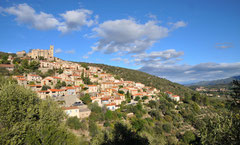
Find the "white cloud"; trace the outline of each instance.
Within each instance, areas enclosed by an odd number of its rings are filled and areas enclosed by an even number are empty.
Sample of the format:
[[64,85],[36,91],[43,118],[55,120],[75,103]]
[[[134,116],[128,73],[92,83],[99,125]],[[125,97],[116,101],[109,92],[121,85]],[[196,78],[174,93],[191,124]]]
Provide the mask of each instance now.
[[86,26],[90,27],[91,26],[95,23],[98,18],[98,16],[95,16],[95,20],[90,19],[93,12],[89,10],[85,9],[76,9],[78,10],[67,11],[64,13],[59,15],[63,17],[64,21],[58,26],[58,30],[64,33],[66,33],[70,31],[76,31],[80,30],[82,26]]
[[169,50],[161,51],[154,51],[150,53],[145,53],[134,55],[131,56],[135,58],[134,60],[137,65],[148,66],[157,66],[165,64],[174,64],[183,59],[179,58],[179,57],[184,55],[184,52],[180,51],[178,52],[174,49],[167,49]]
[[59,49],[55,49],[55,53],[61,53],[62,51],[62,49],[58,48]]
[[4,13],[4,8],[0,6],[0,15],[3,11]]
[[9,14],[11,14],[16,16],[16,19],[15,19],[18,23],[25,24],[26,24],[33,28],[40,30],[45,30],[52,29],[56,28],[57,25],[59,25],[59,21],[55,18],[54,17],[53,15],[42,12],[38,13],[36,13],[34,9],[28,5],[24,3],[25,4],[20,4],[16,6],[11,7],[4,9],[5,12]]
[[136,54],[138,55],[133,55],[134,57],[143,58],[161,58],[163,60],[167,60],[172,58],[176,58],[185,54],[184,53],[183,51],[178,52],[174,49],[167,49],[169,50],[161,51],[151,51],[153,52],[146,54],[148,53]]
[[157,25],[156,21],[148,21],[148,22],[144,24],[140,24],[135,21],[132,19],[122,19],[120,20],[110,21],[106,21],[95,28],[92,30],[96,33],[95,36],[99,38],[99,41],[92,48],[93,51],[102,51],[107,54],[118,52],[123,53],[139,53],[143,52],[148,49],[157,41],[163,38],[168,36],[168,32],[169,32],[168,28],[161,26]]
[[93,24],[97,24],[98,16],[97,14],[92,20],[91,17],[93,12],[89,10],[85,9],[80,9],[68,11],[59,15],[62,17],[62,22],[51,14],[49,14],[42,12],[37,13],[32,7],[25,3],[21,4],[7,8],[3,9],[5,8],[0,7],[0,14],[3,10],[3,12],[16,16],[16,21],[21,24],[25,24],[32,28],[34,28],[38,30],[42,30],[57,29],[57,30],[63,32],[61,33],[66,33],[72,31],[79,31],[83,26],[87,26],[89,27],[93,25]]
[[171,22],[168,24],[172,26],[172,30],[177,29],[182,27],[186,27],[187,25],[187,23],[183,21],[179,21],[174,23]]
[[69,54],[74,54],[75,52],[75,50],[69,50],[65,52]]
[[122,61],[127,64],[131,63],[130,62],[129,60],[125,58],[125,59],[119,57],[111,59],[113,61]]
[[176,65],[178,64],[170,65],[163,64],[161,65],[146,65],[139,69],[142,71],[155,75],[162,77],[164,77],[163,76],[172,81],[177,82],[183,83],[189,81],[196,81],[211,80],[225,78],[230,77],[236,75],[240,75],[240,62],[235,62],[237,63],[202,63],[195,65]]
[[226,43],[216,43],[216,48],[221,49],[225,49],[234,47],[233,46],[233,44],[229,42],[224,42]]

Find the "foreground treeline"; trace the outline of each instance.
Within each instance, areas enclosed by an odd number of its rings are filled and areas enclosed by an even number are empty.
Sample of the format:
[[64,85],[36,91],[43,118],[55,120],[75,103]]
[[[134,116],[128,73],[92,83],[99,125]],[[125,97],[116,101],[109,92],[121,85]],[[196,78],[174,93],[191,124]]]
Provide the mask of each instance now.
[[222,100],[210,99],[197,94],[193,95],[189,94],[183,99],[183,103],[178,103],[171,100],[163,93],[158,95],[159,101],[152,101],[143,104],[141,99],[136,105],[121,105],[120,109],[113,112],[108,110],[104,107],[100,107],[96,104],[90,104],[88,105],[92,112],[89,118],[80,120],[75,117],[71,118],[67,118],[57,104],[49,100],[42,100],[38,99],[35,93],[18,85],[12,80],[0,76],[0,144],[67,144],[82,145],[86,144],[97,145],[145,145],[149,144],[154,145],[168,144],[177,145],[200,144],[240,144],[240,130],[239,99],[240,87],[239,82],[236,82],[233,90],[234,100],[227,102]]
[[0,144],[4,145],[11,144],[45,144],[74,144],[81,144],[81,141],[74,135],[70,132],[68,130],[63,122],[64,116],[62,111],[54,102],[47,100],[46,101],[40,100],[34,92],[17,85],[13,80],[7,79],[3,77],[0,77]]

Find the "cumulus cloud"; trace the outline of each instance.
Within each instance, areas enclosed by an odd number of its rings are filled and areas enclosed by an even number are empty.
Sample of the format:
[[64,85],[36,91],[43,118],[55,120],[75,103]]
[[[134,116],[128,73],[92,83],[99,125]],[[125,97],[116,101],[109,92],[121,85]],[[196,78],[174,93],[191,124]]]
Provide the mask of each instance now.
[[182,27],[186,27],[187,25],[187,23],[183,21],[178,21],[174,23],[172,22],[171,22],[168,24],[172,26],[171,30],[172,28],[172,30],[177,29]]
[[194,65],[182,64],[177,63],[182,60],[181,56],[183,56],[185,52],[179,51],[179,52],[174,49],[170,49],[168,50],[155,52],[139,54],[140,55],[133,55],[135,63],[141,66],[140,71],[142,71],[161,77],[165,78],[178,83],[193,82],[207,80],[211,80],[229,77],[236,75],[240,75],[240,62],[234,63],[202,63]]
[[67,11],[64,13],[60,14],[60,18],[58,18],[58,19],[51,14],[49,14],[42,12],[37,13],[32,7],[25,3],[21,4],[7,8],[4,8],[0,7],[0,14],[3,10],[3,12],[16,16],[15,20],[19,23],[21,24],[25,24],[29,26],[38,30],[42,30],[57,29],[57,30],[63,32],[61,33],[66,33],[72,31],[76,31],[80,30],[83,26],[87,26],[89,27],[97,23],[98,18],[97,14],[92,20],[92,11],[85,9],[79,9],[75,10]]
[[43,12],[37,13],[36,12],[33,8],[28,5],[24,3],[25,4],[20,4],[16,6],[11,7],[4,9],[5,12],[9,14],[15,15],[16,17],[16,21],[21,24],[26,24],[33,28],[40,30],[45,30],[52,29],[56,28],[57,25],[59,25],[59,21],[56,18],[55,19],[53,15],[49,14]]
[[193,81],[212,80],[217,79],[230,77],[236,75],[240,75],[240,62],[235,62],[237,63],[202,63],[195,65],[176,65],[178,64],[172,65],[166,65],[164,64],[155,66],[151,65],[146,65],[140,68],[139,70],[155,75],[160,77],[164,77],[172,81],[176,82],[183,83],[187,81]]
[[95,20],[93,20],[92,21],[91,16],[93,12],[89,10],[85,9],[76,9],[78,10],[67,11],[64,13],[59,15],[63,17],[64,21],[58,26],[58,30],[64,33],[66,33],[70,31],[75,31],[80,30],[82,26],[91,26],[97,21],[98,17],[99,16],[95,16]]
[[184,52],[180,51],[178,52],[174,49],[167,49],[169,50],[161,51],[154,51],[150,53],[145,53],[134,55],[131,56],[135,58],[134,60],[137,65],[148,66],[157,66],[165,64],[174,64],[183,59],[179,58],[180,56],[184,55]]
[[131,63],[130,62],[129,60],[125,58],[125,59],[119,57],[111,59],[113,61],[122,61],[127,64]]
[[55,53],[61,53],[62,51],[62,49],[58,48],[59,49],[55,49]]
[[143,24],[138,23],[132,19],[120,19],[122,20],[106,21],[95,28],[92,30],[96,33],[95,36],[99,38],[99,40],[96,44],[96,45],[92,47],[93,52],[96,51],[102,51],[106,54],[115,53],[115,52],[130,53],[141,53],[150,48],[154,43],[162,38],[167,37],[169,32],[168,28],[161,26],[157,25],[156,21],[148,21],[147,23]]
[[216,48],[221,49],[225,49],[234,47],[233,46],[233,44],[229,42],[224,42],[226,43],[216,43]]

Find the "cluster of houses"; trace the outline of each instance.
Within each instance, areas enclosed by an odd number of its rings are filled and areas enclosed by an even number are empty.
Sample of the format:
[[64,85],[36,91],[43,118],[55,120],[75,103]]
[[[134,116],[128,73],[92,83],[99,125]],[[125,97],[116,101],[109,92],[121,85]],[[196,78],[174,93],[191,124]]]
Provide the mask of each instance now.
[[[92,103],[97,102],[99,106],[106,106],[108,109],[113,111],[119,108],[122,102],[126,100],[126,94],[129,94],[130,98],[130,103],[135,103],[137,102],[136,98],[140,99],[145,98],[144,101],[146,102],[157,99],[156,94],[158,94],[160,91],[155,88],[149,87],[141,83],[137,82],[129,81],[125,81],[122,79],[117,79],[112,75],[105,72],[98,67],[89,66],[87,67],[82,67],[80,64],[62,60],[58,59],[57,61],[52,61],[40,60],[40,66],[39,71],[46,72],[50,69],[58,70],[59,69],[64,70],[60,73],[55,73],[55,76],[50,76],[43,78],[41,76],[34,74],[27,74],[20,76],[13,76],[19,84],[36,92],[41,99],[51,98],[59,102],[65,112],[70,116],[76,116],[80,118],[88,117],[91,112],[87,107],[87,106],[82,103],[80,99],[86,92],[90,96]],[[180,96],[173,95],[169,92],[169,97],[176,101],[180,100]],[[92,82],[91,85],[85,84],[82,77],[87,77]]]

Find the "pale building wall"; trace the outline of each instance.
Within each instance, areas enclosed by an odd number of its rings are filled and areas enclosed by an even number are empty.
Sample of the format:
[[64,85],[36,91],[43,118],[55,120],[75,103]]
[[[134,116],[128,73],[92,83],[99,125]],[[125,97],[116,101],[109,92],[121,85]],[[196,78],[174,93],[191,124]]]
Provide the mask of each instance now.
[[36,49],[30,50],[32,51],[27,54],[27,55],[32,58],[34,59],[38,59],[39,57],[43,57],[48,60],[54,60],[54,46],[52,45],[50,45],[50,49],[48,50]]

